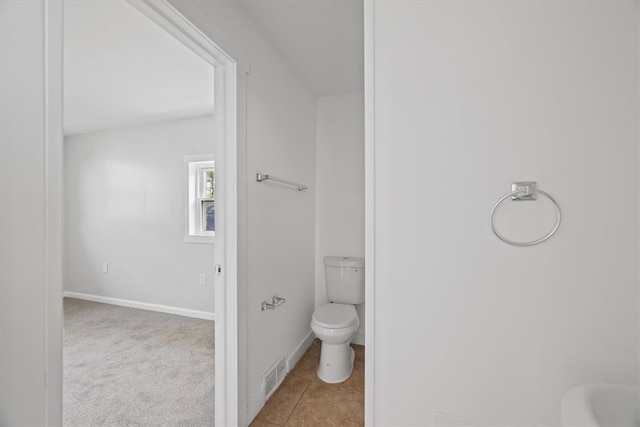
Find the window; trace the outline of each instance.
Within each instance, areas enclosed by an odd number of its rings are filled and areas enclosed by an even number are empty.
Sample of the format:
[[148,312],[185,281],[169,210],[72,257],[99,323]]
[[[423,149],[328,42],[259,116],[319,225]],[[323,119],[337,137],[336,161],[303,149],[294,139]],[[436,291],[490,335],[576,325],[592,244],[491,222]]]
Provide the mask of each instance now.
[[187,209],[185,229],[185,241],[189,242],[212,243],[215,235],[215,170],[214,166],[213,155],[198,155],[194,156],[185,156],[184,160],[186,168],[188,187]]

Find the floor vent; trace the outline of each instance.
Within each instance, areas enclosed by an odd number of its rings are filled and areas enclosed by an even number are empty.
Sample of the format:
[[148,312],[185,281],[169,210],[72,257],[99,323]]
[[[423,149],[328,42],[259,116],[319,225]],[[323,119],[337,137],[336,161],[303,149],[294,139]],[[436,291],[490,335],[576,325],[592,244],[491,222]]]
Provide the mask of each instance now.
[[282,382],[286,374],[286,359],[282,355],[263,376],[263,381],[265,389],[265,400],[268,399]]

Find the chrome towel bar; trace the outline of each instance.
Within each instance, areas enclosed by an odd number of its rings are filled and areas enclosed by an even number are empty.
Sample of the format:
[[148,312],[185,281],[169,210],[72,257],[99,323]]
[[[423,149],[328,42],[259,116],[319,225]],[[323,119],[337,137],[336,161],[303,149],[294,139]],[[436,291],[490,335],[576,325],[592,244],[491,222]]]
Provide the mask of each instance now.
[[257,182],[261,182],[266,180],[270,180],[278,182],[284,184],[296,187],[298,188],[298,191],[307,190],[308,188],[309,187],[299,184],[290,181],[275,177],[269,174],[265,174],[257,173],[256,176],[256,180]]

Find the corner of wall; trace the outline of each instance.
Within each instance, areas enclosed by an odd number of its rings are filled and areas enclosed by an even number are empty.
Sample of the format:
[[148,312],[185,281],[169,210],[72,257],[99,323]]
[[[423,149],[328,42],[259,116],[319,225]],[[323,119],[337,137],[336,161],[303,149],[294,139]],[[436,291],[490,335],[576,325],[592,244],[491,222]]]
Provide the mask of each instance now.
[[[286,355],[287,375],[298,362],[313,342],[315,337],[312,331],[310,331],[299,344],[291,351]],[[264,385],[263,383],[258,391],[253,396],[249,398],[247,405],[247,424],[251,423],[265,405],[266,403],[266,393]]]

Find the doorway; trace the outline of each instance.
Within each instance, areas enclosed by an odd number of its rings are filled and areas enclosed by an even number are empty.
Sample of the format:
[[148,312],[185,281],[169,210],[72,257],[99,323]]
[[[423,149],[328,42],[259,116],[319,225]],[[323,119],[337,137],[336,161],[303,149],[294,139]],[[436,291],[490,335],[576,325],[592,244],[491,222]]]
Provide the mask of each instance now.
[[[216,392],[215,407],[216,424],[221,425],[233,424],[237,418],[237,336],[236,315],[237,305],[235,288],[236,276],[236,227],[235,210],[237,193],[235,180],[236,160],[235,97],[236,73],[235,62],[164,1],[145,2],[131,1],[130,3],[152,21],[213,67],[213,72],[216,113],[214,117],[215,124],[216,182],[215,221],[216,226],[214,254],[209,263],[211,274],[206,274],[205,281],[213,290],[214,297],[215,329],[215,388]],[[117,175],[126,170],[136,175],[135,167],[125,165],[109,173]],[[115,267],[106,260],[101,264],[102,274],[108,274]]]

